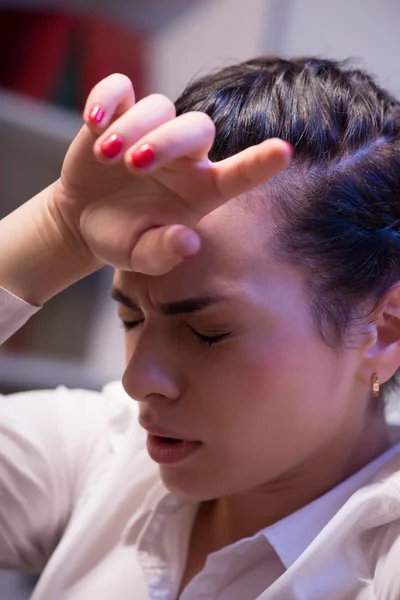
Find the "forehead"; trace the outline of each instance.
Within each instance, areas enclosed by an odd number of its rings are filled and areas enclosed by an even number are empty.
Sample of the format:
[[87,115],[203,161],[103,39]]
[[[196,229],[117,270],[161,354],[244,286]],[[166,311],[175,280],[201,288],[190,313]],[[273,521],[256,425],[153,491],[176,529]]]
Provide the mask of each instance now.
[[268,249],[268,243],[273,228],[266,217],[260,217],[260,211],[251,209],[236,201],[225,204],[202,219],[195,228],[201,237],[202,249],[196,257],[184,261],[167,274],[155,277],[141,274],[115,271],[114,284],[121,289],[135,289],[139,291],[143,288],[161,296],[160,300],[175,296],[182,297],[197,294],[214,292],[235,292],[235,287],[239,288],[265,277],[271,278],[272,272],[276,267]]

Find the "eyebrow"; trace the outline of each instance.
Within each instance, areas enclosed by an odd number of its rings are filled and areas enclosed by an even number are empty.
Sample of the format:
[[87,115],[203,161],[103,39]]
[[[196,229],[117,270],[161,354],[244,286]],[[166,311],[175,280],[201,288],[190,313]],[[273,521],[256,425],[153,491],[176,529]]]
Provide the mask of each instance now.
[[[159,308],[163,315],[168,316],[173,316],[181,314],[189,314],[194,313],[227,300],[230,298],[226,296],[219,296],[210,295],[206,296],[198,296],[177,301],[164,303],[159,304]],[[111,291],[111,298],[116,301],[133,310],[138,311],[140,310],[137,304],[130,298],[117,288],[113,287]]]

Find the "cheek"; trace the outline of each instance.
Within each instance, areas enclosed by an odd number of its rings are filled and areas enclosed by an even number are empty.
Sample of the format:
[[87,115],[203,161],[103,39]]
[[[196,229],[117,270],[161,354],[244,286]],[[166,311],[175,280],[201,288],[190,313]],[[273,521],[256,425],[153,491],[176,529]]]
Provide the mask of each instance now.
[[238,346],[235,350],[222,356],[205,370],[202,378],[209,392],[209,397],[218,396],[218,402],[213,402],[213,408],[223,413],[231,409],[232,417],[243,413],[251,415],[252,408],[257,412],[280,413],[291,410],[310,412],[320,406],[329,405],[328,397],[333,393],[341,379],[340,362],[330,349],[312,342],[306,337],[281,335],[276,338],[261,336]]
[[249,479],[249,485],[259,477],[275,477],[320,448],[343,420],[344,410],[341,383],[341,362],[330,349],[305,337],[289,335],[282,335],[267,344],[261,340],[243,346],[236,356],[231,355],[225,364],[221,363],[208,380],[208,398],[213,399],[209,407],[208,417],[215,435],[215,448],[222,461],[234,463]]
[[127,333],[125,333],[124,341],[125,357],[125,363],[126,367],[129,363],[134,349],[133,339],[132,336]]

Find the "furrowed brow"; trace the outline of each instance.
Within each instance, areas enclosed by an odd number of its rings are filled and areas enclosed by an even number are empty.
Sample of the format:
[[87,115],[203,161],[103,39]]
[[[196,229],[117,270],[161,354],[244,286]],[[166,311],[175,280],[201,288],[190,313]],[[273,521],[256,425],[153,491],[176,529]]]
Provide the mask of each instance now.
[[160,307],[161,312],[166,316],[172,316],[182,314],[188,314],[197,312],[221,302],[227,298],[212,296],[198,296],[200,297],[189,298],[174,302],[162,303]]
[[122,291],[117,288],[113,287],[111,290],[111,298],[117,302],[125,306],[134,310],[139,311],[139,308],[135,302],[130,298],[124,294],[123,295]]
[[[181,314],[189,314],[197,312],[214,305],[222,302],[228,300],[228,296],[212,296],[198,296],[177,301],[164,303],[160,304],[160,311],[166,316],[175,316]],[[137,304],[130,298],[123,293],[118,289],[114,287],[111,291],[111,298],[116,301],[133,310],[138,311],[140,310]]]

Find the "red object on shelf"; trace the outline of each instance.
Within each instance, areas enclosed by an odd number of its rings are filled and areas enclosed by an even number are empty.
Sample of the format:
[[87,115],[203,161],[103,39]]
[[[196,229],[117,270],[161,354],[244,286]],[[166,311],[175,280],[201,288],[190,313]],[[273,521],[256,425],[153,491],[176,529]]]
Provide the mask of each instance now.
[[133,82],[137,99],[144,96],[145,67],[145,35],[103,17],[80,16],[59,11],[42,11],[0,10],[0,51],[2,56],[8,58],[0,62],[0,86],[10,88],[19,93],[45,100],[51,100],[64,75],[72,51],[75,50],[78,57],[77,108],[81,110],[92,87],[107,75],[117,72],[126,74]]
[[57,82],[60,72],[64,66],[69,44],[75,25],[74,18],[64,13],[2,10],[0,21],[0,54],[8,59],[1,61],[0,72],[0,85],[10,88],[22,94],[44,99],[49,98]]
[[92,87],[103,78],[115,72],[126,74],[134,84],[136,99],[142,98],[145,93],[145,71],[146,67],[145,52],[145,36],[139,32],[135,32],[104,18],[82,19],[81,23],[82,57],[82,94],[80,100],[82,107]]

